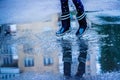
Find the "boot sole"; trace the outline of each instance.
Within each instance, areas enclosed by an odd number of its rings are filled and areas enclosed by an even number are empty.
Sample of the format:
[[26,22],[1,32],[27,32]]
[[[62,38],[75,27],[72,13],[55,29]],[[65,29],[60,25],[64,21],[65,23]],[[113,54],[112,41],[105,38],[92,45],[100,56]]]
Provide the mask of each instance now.
[[70,28],[69,30],[68,30],[61,34],[57,34],[55,35],[59,37],[65,35],[67,33],[71,32]]

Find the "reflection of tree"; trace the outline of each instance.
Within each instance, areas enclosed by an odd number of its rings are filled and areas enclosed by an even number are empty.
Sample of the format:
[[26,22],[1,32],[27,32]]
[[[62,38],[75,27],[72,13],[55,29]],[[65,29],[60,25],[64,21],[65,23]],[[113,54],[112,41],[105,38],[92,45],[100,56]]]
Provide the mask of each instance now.
[[120,25],[106,25],[102,26],[98,26],[102,28],[101,29],[100,34],[105,35],[109,35],[107,37],[103,37],[102,39],[103,45],[101,47],[101,53],[100,62],[102,71],[105,72],[109,71],[110,72],[111,71],[118,70],[120,66],[120,53],[119,55],[120,49],[120,37],[119,39],[120,34],[119,29],[120,31],[120,26],[119,28]]

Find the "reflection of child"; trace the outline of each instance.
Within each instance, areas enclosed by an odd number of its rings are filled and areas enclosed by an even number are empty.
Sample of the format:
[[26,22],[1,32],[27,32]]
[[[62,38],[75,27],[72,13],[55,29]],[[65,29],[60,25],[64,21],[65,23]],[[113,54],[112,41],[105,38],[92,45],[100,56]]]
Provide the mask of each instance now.
[[78,49],[79,54],[78,59],[79,65],[78,63],[77,71],[74,77],[73,78],[71,77],[72,73],[73,72],[75,72],[70,70],[74,70],[76,69],[72,69],[72,63],[74,62],[72,62],[74,58],[71,57],[73,57],[72,54],[73,50],[72,52],[73,48],[72,50],[72,42],[69,40],[61,38],[59,41],[60,41],[60,43],[62,50],[63,56],[62,61],[63,59],[63,64],[64,78],[66,80],[83,80],[84,79],[83,76],[85,73],[85,69],[86,63],[85,65],[87,57],[88,52],[87,54],[88,49],[88,45],[86,41],[83,39],[79,38],[77,39]]
[[[61,18],[62,26],[56,33],[57,36],[61,36],[68,32],[70,32],[70,15],[69,11],[68,0],[61,0],[61,5],[62,13]],[[85,31],[87,27],[87,24],[85,16],[84,8],[82,3],[81,0],[72,0],[75,6],[77,11],[77,15],[76,15],[78,20],[79,26],[79,28],[76,33],[77,36],[81,36]]]

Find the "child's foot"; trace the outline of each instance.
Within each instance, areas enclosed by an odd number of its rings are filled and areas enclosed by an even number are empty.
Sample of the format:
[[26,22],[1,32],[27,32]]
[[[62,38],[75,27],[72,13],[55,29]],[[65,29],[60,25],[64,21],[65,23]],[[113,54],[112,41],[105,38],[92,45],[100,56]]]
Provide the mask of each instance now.
[[83,28],[79,28],[76,33],[76,36],[82,36],[84,34],[88,27],[87,26]]

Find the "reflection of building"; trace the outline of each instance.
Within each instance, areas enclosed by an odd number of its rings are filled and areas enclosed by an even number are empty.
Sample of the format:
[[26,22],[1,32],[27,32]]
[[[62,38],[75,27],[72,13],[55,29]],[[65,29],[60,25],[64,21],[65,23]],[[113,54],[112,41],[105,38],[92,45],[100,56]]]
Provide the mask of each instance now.
[[[45,56],[44,52],[40,51],[42,52],[36,53],[28,53],[24,52],[23,46],[22,46],[20,51],[19,54],[19,67],[22,72],[29,71],[37,71],[41,73],[45,72],[49,72],[58,73],[59,72],[58,67],[59,62],[58,61],[58,57],[57,52],[49,53],[48,55],[46,54]],[[32,48],[35,49],[35,48],[36,47]],[[49,55],[50,54],[52,55]]]
[[36,22],[29,23],[21,24],[16,25],[19,27],[17,27],[19,32],[22,32],[28,30],[30,30],[34,33],[32,34],[40,33],[45,31],[54,30],[57,28],[57,22],[58,16],[59,15],[55,14],[54,15],[49,17],[48,20],[44,21]]
[[16,32],[16,25],[12,25],[4,24],[5,25],[1,25],[0,28],[0,80],[8,80],[14,78],[14,77],[19,75],[19,69],[17,67],[17,59],[14,59],[14,54],[16,54],[15,49],[16,49],[15,46],[14,47],[12,43],[13,37],[12,35]]
[[18,66],[16,64],[16,60],[13,59],[13,56],[15,52],[14,51],[13,48],[15,49],[15,46],[14,48],[12,42],[12,40],[13,38],[11,34],[14,34],[12,33],[16,32],[16,25],[12,25],[4,24],[5,25],[1,25],[0,28],[1,32],[0,30],[0,65],[1,67],[5,67],[16,66],[14,65]]
[[93,44],[94,43],[90,43],[89,41],[88,45],[89,47],[88,51],[89,51],[87,56],[86,67],[86,74],[89,75],[96,75],[97,73],[97,69],[96,64],[97,66],[96,56],[97,52],[96,54],[97,50],[96,52],[98,46]]
[[14,77],[19,76],[19,69],[17,68],[0,68],[0,80],[8,80],[14,78]]
[[12,66],[13,62],[13,60],[12,55],[8,54],[2,54],[0,55],[1,57],[1,66],[4,67]]
[[[59,71],[59,66],[58,55],[56,51],[48,52],[48,55],[46,52],[48,51],[43,50],[42,47],[42,42],[41,44],[39,38],[38,38],[34,35],[39,34],[45,31],[53,30],[57,28],[57,15],[53,15],[51,19],[50,17],[50,20],[45,21],[41,22],[38,22],[26,24],[19,24],[18,27],[18,36],[29,36],[26,38],[26,42],[24,39],[24,43],[18,46],[20,47],[18,47],[19,53],[18,51],[19,58],[18,63],[19,67],[22,72],[31,71],[36,71],[41,73],[45,72],[49,72],[58,73]],[[30,34],[22,35],[22,31],[24,34],[24,30],[27,34],[27,31],[30,31]],[[46,43],[45,45],[47,45]],[[52,51],[52,48],[51,49]]]

